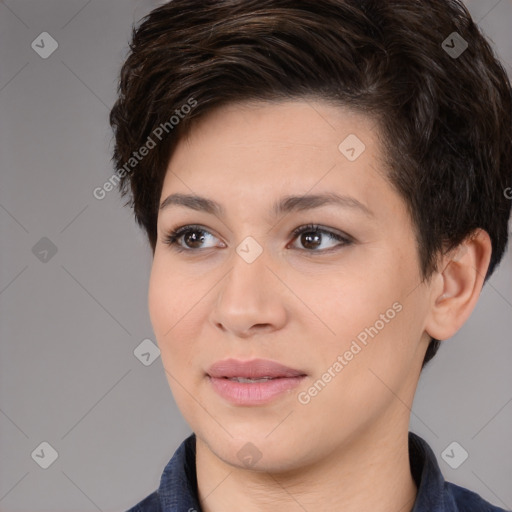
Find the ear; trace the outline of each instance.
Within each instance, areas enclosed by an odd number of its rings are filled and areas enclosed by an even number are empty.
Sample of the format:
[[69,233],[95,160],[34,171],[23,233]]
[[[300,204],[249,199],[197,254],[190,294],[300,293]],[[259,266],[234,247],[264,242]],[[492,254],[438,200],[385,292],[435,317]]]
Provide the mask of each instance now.
[[476,229],[458,247],[442,256],[438,266],[439,270],[433,277],[431,283],[430,310],[426,320],[425,330],[432,337],[439,340],[444,340],[453,336],[467,320],[474,308],[481,292],[490,260],[492,249],[491,241],[487,232],[481,229]]

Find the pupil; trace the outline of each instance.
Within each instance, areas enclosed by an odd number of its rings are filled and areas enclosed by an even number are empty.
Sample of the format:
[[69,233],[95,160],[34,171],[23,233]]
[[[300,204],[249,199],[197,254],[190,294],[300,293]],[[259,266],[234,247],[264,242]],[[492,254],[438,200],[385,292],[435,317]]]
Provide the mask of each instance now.
[[320,241],[321,235],[317,233],[311,232],[307,233],[309,234],[305,233],[302,236],[302,242],[305,247],[309,248],[316,247],[320,245]]
[[196,236],[198,232],[196,231],[189,231],[185,236],[185,240],[187,245],[192,245],[193,248],[197,247],[193,245],[195,243],[199,245],[203,242],[204,242],[204,235]]

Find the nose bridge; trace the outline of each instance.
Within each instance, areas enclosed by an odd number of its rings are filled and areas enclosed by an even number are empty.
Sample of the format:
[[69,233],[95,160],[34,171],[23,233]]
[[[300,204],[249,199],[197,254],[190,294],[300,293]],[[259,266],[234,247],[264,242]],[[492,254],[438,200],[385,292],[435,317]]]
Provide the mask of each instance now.
[[255,325],[261,325],[277,327],[285,320],[285,309],[280,301],[279,286],[275,282],[275,277],[266,266],[271,264],[269,254],[253,237],[247,237],[237,247],[232,256],[231,269],[219,288],[213,313],[213,319],[216,324],[241,335],[247,332]]
[[261,293],[264,289],[268,282],[268,270],[265,266],[269,263],[268,252],[263,246],[252,237],[248,236],[236,247],[232,260],[232,269],[227,278],[223,292],[224,296],[232,295],[240,305],[245,304],[257,303]]

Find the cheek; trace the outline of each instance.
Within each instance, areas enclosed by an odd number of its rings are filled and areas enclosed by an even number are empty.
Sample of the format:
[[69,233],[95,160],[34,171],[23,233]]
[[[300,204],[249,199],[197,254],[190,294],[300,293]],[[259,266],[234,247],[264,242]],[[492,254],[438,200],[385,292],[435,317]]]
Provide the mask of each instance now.
[[[331,415],[339,419],[336,423],[340,429],[345,428],[349,430],[356,424],[371,421],[394,403],[397,397],[406,402],[408,396],[408,390],[418,362],[415,358],[416,340],[412,339],[410,324],[412,316],[406,305],[398,301],[390,302],[381,297],[382,300],[365,304],[350,304],[346,306],[346,321],[340,318],[337,325],[337,337],[335,343],[316,345],[323,348],[322,362],[316,365],[314,378],[310,381],[301,398],[305,400],[311,397],[311,410],[318,411],[318,415],[322,416],[321,411],[329,410]],[[394,298],[393,293],[389,299]]]
[[[321,285],[315,285],[306,296],[313,309],[318,308],[320,318],[336,335],[331,337],[327,331],[324,340],[333,342],[323,344],[323,364],[329,367],[338,356],[347,353],[348,366],[358,369],[354,375],[368,374],[368,367],[382,370],[386,375],[401,371],[400,366],[407,366],[414,355],[417,341],[421,334],[421,323],[424,314],[421,301],[417,293],[410,293],[418,284],[415,268],[409,265],[398,265],[395,257],[382,258],[371,265],[353,266],[351,272],[335,273],[328,279],[322,279]],[[305,291],[309,280],[305,279],[303,285]]]
[[155,256],[150,276],[148,294],[148,306],[150,318],[157,341],[162,354],[164,365],[177,359],[181,359],[187,355],[179,353],[186,351],[191,345],[190,335],[186,334],[185,330],[190,324],[193,313],[193,306],[199,301],[197,287],[192,286],[188,280],[179,272],[164,265],[161,259]]
[[156,255],[152,267],[150,276],[148,294],[148,307],[151,321],[155,334],[160,341],[165,333],[172,327],[171,321],[176,315],[177,302],[173,297],[172,289],[176,290],[171,274],[166,273],[159,261]]
[[167,333],[175,324],[177,329],[180,322],[208,290],[203,283],[204,279],[198,280],[191,271],[175,263],[164,254],[160,254],[157,248],[152,265],[148,293],[148,304],[150,316],[155,329],[160,333]]
[[161,354],[161,360],[168,383],[176,403],[181,412],[187,418],[193,417],[194,411],[194,404],[186,390],[192,388],[191,379],[197,378],[196,373],[189,370],[197,367],[197,361],[198,348],[194,340],[198,339],[197,333],[193,332],[194,327],[200,323],[194,317],[195,310],[192,306],[198,302],[198,292],[197,287],[191,286],[189,278],[184,277],[182,273],[171,268],[155,256],[149,282],[148,297],[148,305],[151,322]]
[[[359,268],[352,266],[349,271],[338,272],[332,271],[328,274],[316,277],[308,276],[301,278],[300,294],[306,298],[305,302],[337,335],[332,339],[344,343],[350,338],[355,338],[360,332],[374,324],[400,297],[400,282],[390,279],[388,270],[373,265],[373,268]],[[391,311],[389,316],[394,316],[395,311]]]

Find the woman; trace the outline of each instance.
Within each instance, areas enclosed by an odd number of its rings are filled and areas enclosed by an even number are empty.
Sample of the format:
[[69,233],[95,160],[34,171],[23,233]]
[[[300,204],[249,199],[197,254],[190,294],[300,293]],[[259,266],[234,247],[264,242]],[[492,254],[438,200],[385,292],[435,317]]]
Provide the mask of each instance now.
[[410,411],[421,370],[435,354],[441,341],[452,337],[472,313],[484,283],[498,265],[506,246],[511,203],[506,192],[511,186],[511,95],[508,77],[462,4],[456,0],[410,1],[305,0],[174,0],[151,12],[134,32],[130,53],[122,68],[118,99],[110,115],[115,134],[114,160],[122,194],[130,193],[136,219],[146,232],[154,255],[149,288],[149,311],[168,381],[179,408],[194,433],[184,441],[166,467],[159,488],[131,511],[341,510],[346,511],[501,511],[473,492],[444,481],[432,450],[422,438],[408,431]]

